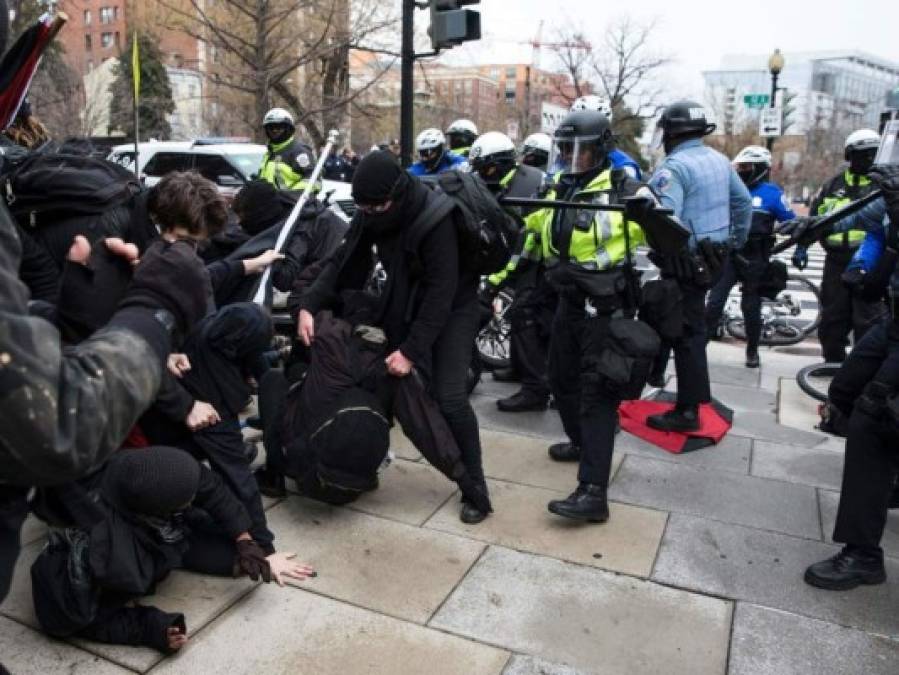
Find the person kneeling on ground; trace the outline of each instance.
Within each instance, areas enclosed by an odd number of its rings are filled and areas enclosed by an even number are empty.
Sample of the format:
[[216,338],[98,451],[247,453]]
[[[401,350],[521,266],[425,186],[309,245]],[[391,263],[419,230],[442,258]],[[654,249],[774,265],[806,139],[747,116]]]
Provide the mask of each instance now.
[[38,621],[46,632],[57,637],[81,637],[107,643],[146,646],[169,654],[183,647],[189,639],[183,613],[167,613],[153,606],[129,605],[129,599],[154,593],[156,584],[177,568],[226,577],[248,576],[281,585],[288,579],[303,580],[316,574],[310,567],[292,562],[293,553],[266,555],[247,532],[250,518],[216,475],[181,450],[164,447],[120,451],[114,455],[105,468],[81,484],[97,494],[97,517],[87,524],[55,531],[31,568],[33,600]]
[[[479,324],[478,275],[460,260],[458,236],[452,214],[435,223],[418,222],[437,196],[422,183],[402,170],[391,153],[381,150],[369,154],[359,164],[352,183],[353,197],[359,209],[344,243],[325,264],[320,275],[302,296],[298,318],[298,335],[308,347],[315,338],[315,314],[346,289],[362,289],[371,276],[373,266],[372,245],[377,247],[378,257],[389,275],[377,312],[376,324],[385,331],[388,345],[387,368],[391,376],[408,377],[414,368],[430,383],[430,390],[448,423],[468,471],[487,494],[482,465],[478,421],[468,399],[466,374]],[[464,499],[460,519],[471,524],[482,521],[488,514]]]

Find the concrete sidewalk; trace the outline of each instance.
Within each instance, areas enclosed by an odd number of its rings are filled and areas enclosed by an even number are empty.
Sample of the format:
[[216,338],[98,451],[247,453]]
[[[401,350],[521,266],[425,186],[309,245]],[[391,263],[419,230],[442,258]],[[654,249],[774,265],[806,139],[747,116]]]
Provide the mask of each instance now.
[[580,526],[549,515],[545,503],[574,489],[576,467],[550,462],[546,445],[563,437],[556,413],[500,414],[494,400],[515,390],[485,378],[475,396],[495,514],[479,526],[467,526],[458,521],[459,493],[396,434],[397,458],[382,476],[382,487],[347,508],[333,508],[296,497],[268,502],[269,520],[281,550],[292,550],[319,570],[319,577],[285,589],[176,572],[142,603],[185,612],[192,641],[179,655],[165,659],[151,650],[50,640],[35,630],[28,568],[42,545],[43,527],[30,521],[12,592],[0,609],[0,659],[12,673],[166,673],[441,674],[569,675],[574,673],[688,675],[721,674],[899,674],[899,512],[892,512],[883,544],[887,553],[888,583],[844,593],[815,590],[801,581],[805,566],[839,550],[830,540],[840,490],[842,443],[813,429],[816,404],[799,391],[793,378],[800,366],[819,360],[816,342],[762,353],[762,369],[745,370],[741,344],[713,343],[709,350],[714,394],[736,412],[733,432],[718,446],[678,457],[623,433],[618,438],[608,524]]

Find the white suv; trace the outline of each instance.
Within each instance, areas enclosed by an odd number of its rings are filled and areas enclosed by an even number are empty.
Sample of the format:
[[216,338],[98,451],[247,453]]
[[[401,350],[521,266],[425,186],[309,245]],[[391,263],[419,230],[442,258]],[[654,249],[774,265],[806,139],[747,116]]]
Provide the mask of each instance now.
[[[139,175],[144,186],[153,186],[166,174],[173,171],[195,171],[216,184],[219,190],[230,202],[239,190],[259,171],[266,152],[266,146],[252,143],[218,143],[198,141],[153,141],[139,144]],[[348,221],[354,211],[351,195],[350,184],[334,181],[322,180],[321,196],[331,194],[330,202],[335,213]],[[134,171],[134,143],[114,146],[107,159]]]

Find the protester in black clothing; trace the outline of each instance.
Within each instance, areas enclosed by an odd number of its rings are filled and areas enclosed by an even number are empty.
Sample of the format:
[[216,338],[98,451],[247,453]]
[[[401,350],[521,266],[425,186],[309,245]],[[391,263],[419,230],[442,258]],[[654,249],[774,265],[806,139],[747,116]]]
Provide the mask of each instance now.
[[[415,368],[430,384],[430,390],[446,418],[470,474],[486,488],[481,461],[481,451],[477,418],[468,400],[466,375],[479,322],[477,294],[478,276],[460,260],[456,227],[450,215],[421,234],[417,218],[437,195],[401,169],[392,153],[378,150],[366,156],[357,167],[353,182],[353,197],[359,209],[344,243],[324,265],[321,274],[302,296],[298,318],[299,337],[309,346],[314,338],[314,313],[338,301],[342,290],[364,288],[373,270],[372,246],[388,273],[387,283],[381,297],[375,323],[384,329],[390,349],[386,362],[390,375],[405,377]],[[463,522],[480,522],[488,515],[465,500],[461,515]]]
[[161,447],[118,451],[102,471],[83,481],[82,486],[97,496],[93,519],[53,533],[31,569],[33,600],[38,621],[46,632],[56,637],[81,637],[108,643],[147,646],[169,654],[183,647],[188,639],[184,614],[165,612],[153,606],[129,604],[132,598],[152,594],[157,583],[178,567],[229,578],[244,575],[281,585],[286,577],[301,580],[314,575],[312,568],[292,562],[293,554],[266,555],[248,533],[248,515],[215,474],[179,449]]

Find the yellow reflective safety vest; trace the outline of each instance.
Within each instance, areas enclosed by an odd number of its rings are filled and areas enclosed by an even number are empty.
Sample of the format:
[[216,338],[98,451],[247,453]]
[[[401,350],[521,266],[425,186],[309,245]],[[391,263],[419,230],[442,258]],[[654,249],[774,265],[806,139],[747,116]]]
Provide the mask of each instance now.
[[269,144],[259,172],[259,178],[268,181],[278,189],[293,190],[304,190],[307,184],[305,178],[312,172],[315,160],[312,150],[293,136],[279,144]]
[[[810,212],[816,215],[826,215],[866,195],[872,188],[872,183],[866,176],[854,174],[847,168],[828,182],[821,190],[812,205]],[[826,250],[841,250],[857,248],[865,238],[865,230],[854,229],[829,235],[821,242]]]
[[[563,261],[589,271],[606,271],[622,265],[627,257],[629,244],[631,254],[645,240],[642,229],[634,222],[629,223],[626,237],[623,214],[613,212],[571,209],[551,209],[546,208],[534,212],[525,219],[528,234],[534,235],[526,239],[523,256],[541,260],[546,267],[552,267]],[[610,169],[601,173],[585,187],[578,190],[569,200],[600,204],[609,204],[613,193]],[[551,200],[559,198],[552,189],[545,197]],[[567,251],[558,250],[567,240]]]

